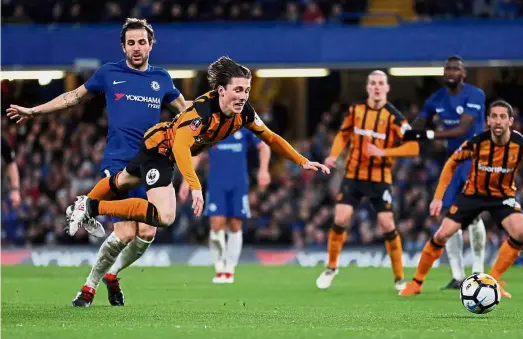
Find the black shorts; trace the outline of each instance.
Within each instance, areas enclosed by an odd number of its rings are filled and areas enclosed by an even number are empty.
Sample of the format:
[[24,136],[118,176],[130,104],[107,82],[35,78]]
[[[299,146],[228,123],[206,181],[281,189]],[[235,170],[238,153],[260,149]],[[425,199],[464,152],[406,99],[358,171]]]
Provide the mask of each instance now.
[[378,183],[376,182],[364,181],[344,178],[341,184],[340,190],[337,196],[337,203],[350,205],[356,208],[364,196],[370,199],[373,206],[377,213],[392,211],[392,185],[382,182]]
[[489,212],[494,222],[501,227],[501,223],[505,218],[514,213],[521,213],[521,207],[515,198],[504,198],[488,196],[469,195],[459,194],[445,216],[462,225],[462,228],[466,228],[479,214],[485,211]]
[[129,174],[141,178],[142,183],[146,188],[147,191],[153,188],[167,186],[172,183],[174,172],[174,162],[169,159],[168,157],[156,152],[148,151],[143,144],[136,156],[128,162],[126,169]]

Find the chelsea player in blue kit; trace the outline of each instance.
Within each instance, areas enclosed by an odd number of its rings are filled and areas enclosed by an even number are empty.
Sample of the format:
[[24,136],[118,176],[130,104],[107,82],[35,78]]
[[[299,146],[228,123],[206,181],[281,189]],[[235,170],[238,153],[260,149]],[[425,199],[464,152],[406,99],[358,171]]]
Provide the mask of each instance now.
[[[12,105],[8,110],[8,115],[19,122],[42,114],[54,112],[68,108],[89,100],[97,93],[104,93],[107,107],[108,123],[107,141],[101,166],[102,176],[110,176],[124,169],[130,159],[136,155],[145,132],[159,122],[162,103],[175,112],[182,112],[186,106],[185,99],[174,86],[171,77],[165,69],[148,65],[149,55],[154,43],[154,31],[147,21],[133,18],[127,20],[123,26],[120,36],[121,44],[125,57],[123,61],[102,65],[85,84],[70,92],[65,93],[49,102],[33,108],[28,108]],[[113,218],[114,232],[108,236],[101,246],[96,260],[84,286],[73,301],[73,306],[91,306],[97,286],[102,278],[108,289],[109,300],[112,305],[124,306],[124,297],[119,285],[117,275],[119,271],[127,267],[141,257],[155,237],[156,228],[146,224]],[[83,225],[92,235],[103,236],[105,232],[99,223],[94,221]],[[118,199],[133,197],[147,198],[144,186],[123,193]],[[89,197],[101,199],[94,192],[90,192]]]
[[[258,188],[263,190],[270,184],[269,163],[271,151],[269,146],[264,143],[249,130],[242,128],[236,132],[209,149],[208,154],[209,168],[207,180],[206,208],[204,213],[209,217],[210,223],[209,246],[215,270],[214,283],[233,283],[235,271],[241,253],[243,240],[242,229],[243,220],[250,217],[250,210],[248,197],[249,187],[247,160],[247,151],[249,146],[255,146],[259,152],[259,169],[257,177]],[[182,201],[187,199],[189,192],[189,184],[184,180],[180,188],[179,196]],[[201,155],[192,158],[195,167],[201,162]],[[227,229],[227,242],[225,235]]]
[[[445,87],[435,92],[425,103],[418,118],[412,124],[413,130],[407,132],[404,140],[439,139],[447,139],[447,155],[450,156],[465,141],[485,130],[485,94],[480,88],[464,83],[466,73],[463,60],[459,57],[454,56],[447,59],[444,71]],[[461,229],[445,244],[452,272],[453,278],[445,288],[455,289],[460,288],[461,282],[466,278],[463,260],[463,239]],[[474,255],[473,272],[483,272],[486,236],[485,227],[482,219],[478,216],[469,226],[471,245]],[[451,207],[455,198],[460,192],[467,179],[471,165],[471,161],[465,161],[459,167],[453,177],[443,197],[443,207],[447,209]],[[443,125],[443,131],[419,130],[425,126],[427,121],[432,119],[436,114]]]

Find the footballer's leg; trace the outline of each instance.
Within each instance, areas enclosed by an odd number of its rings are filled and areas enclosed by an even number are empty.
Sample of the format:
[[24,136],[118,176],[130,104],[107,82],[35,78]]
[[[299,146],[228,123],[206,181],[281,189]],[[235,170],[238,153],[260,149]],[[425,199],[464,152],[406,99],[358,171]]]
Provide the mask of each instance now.
[[73,301],[73,306],[80,307],[90,306],[92,302],[99,283],[109,269],[114,263],[120,253],[132,239],[136,233],[136,229],[130,228],[128,233],[121,232],[118,236],[116,232],[111,233],[104,241],[99,250],[96,260],[86,281],[81,290]]
[[480,215],[469,225],[468,229],[470,237],[470,242],[473,253],[473,260],[472,272],[477,273],[483,273],[484,271],[485,252],[486,242],[486,229],[483,221]]
[[[138,229],[137,235],[132,239],[119,255],[116,260],[102,280],[106,285],[108,293],[108,299],[111,305],[116,306],[124,306],[124,296],[119,283],[120,279],[118,275],[121,271],[129,266],[140,258],[149,247],[154,239],[156,232],[156,227],[141,223],[131,222],[129,223],[133,223],[133,229]],[[120,229],[124,228],[123,222],[115,223],[115,231],[117,234]]]
[[[136,236],[127,245],[117,258],[115,262],[111,267],[102,280],[106,285],[108,292],[108,299],[112,306],[124,306],[124,296],[120,286],[118,274],[136,261],[142,256],[152,243],[156,234],[156,227],[151,226],[143,223],[132,222],[132,229],[138,230]],[[132,197],[145,198],[147,197],[144,185],[129,191],[127,196]],[[123,227],[119,222],[114,225],[116,231]]]
[[340,254],[347,235],[346,233],[350,223],[354,210],[358,205],[363,195],[361,187],[362,183],[355,180],[344,178],[341,184],[339,193],[337,195],[337,203],[335,206],[335,211],[334,224],[330,230],[328,236],[328,261],[326,269],[320,275],[316,281],[317,288],[324,289],[329,288],[338,272],[338,263]]
[[[113,222],[115,231],[108,237],[100,247],[96,260],[87,279],[85,284],[80,292],[73,301],[73,306],[90,306],[93,300],[98,285],[101,279],[117,258],[121,257],[121,251],[128,247],[126,245],[136,236],[136,222],[130,221],[123,221],[117,218],[113,218]],[[111,176],[111,171],[107,169],[103,172],[107,175],[105,182],[102,178],[101,182],[88,195],[94,199],[99,198],[105,198],[109,199],[117,196],[120,198],[126,198],[128,193],[119,191],[116,183],[119,171],[112,171],[115,175]],[[114,299],[118,305],[123,305],[123,294],[119,288],[118,281],[112,283],[112,290],[117,297],[109,297],[109,301],[114,305],[112,301]],[[116,284],[118,288],[119,293],[116,293]],[[111,195],[107,194],[107,191],[112,191]],[[103,188],[109,185],[109,190]]]
[[225,282],[230,283],[234,282],[235,269],[238,264],[242,249],[243,240],[242,225],[244,219],[250,218],[250,207],[248,199],[248,185],[242,185],[233,189],[230,193],[231,199],[228,200],[227,221],[227,238],[225,258]]
[[335,207],[335,216],[334,224],[330,230],[328,236],[328,263],[326,268],[317,279],[316,282],[317,287],[321,289],[325,289],[329,288],[338,272],[338,264],[339,256],[342,250],[347,235],[346,233],[352,217],[354,209],[352,205],[338,203]]
[[433,237],[425,244],[413,280],[409,282],[403,290],[399,292],[399,296],[412,296],[421,293],[423,283],[434,262],[439,259],[443,252],[445,244],[451,236],[455,234],[461,228],[461,224],[447,217],[443,221],[440,227]]
[[215,274],[212,280],[213,283],[225,283],[225,266],[226,244],[226,236],[225,232],[226,228],[226,219],[227,209],[229,202],[224,188],[214,185],[213,186],[211,181],[207,187],[205,215],[209,217],[210,227],[208,243],[212,261],[215,268]]
[[[79,208],[75,207],[70,224],[84,219],[93,220],[95,216],[104,215],[145,223],[157,227],[168,227],[173,223],[176,215],[176,204],[175,191],[172,184],[173,168],[173,164],[167,157],[149,155],[140,166],[141,179],[147,190],[147,200],[140,198],[131,198],[115,201],[101,201],[87,198],[84,203],[83,208]],[[136,178],[136,175],[129,173],[130,177]],[[120,182],[122,175],[118,175],[118,182]],[[76,211],[80,216],[75,218]]]
[[[494,221],[500,222],[503,227],[507,232],[509,236],[507,240],[503,242],[500,248],[496,259],[489,273],[493,277],[497,280],[500,281],[502,275],[518,258],[523,248],[523,215],[518,207],[515,208],[504,205],[497,208],[495,212],[490,211]],[[504,286],[501,287],[502,296],[506,298],[511,298],[511,294],[504,290]]]
[[394,279],[394,287],[399,291],[403,290],[406,285],[404,278],[403,263],[402,258],[403,254],[402,247],[401,238],[396,229],[392,212],[388,211],[384,211],[377,214],[377,218],[379,230],[383,234],[385,241],[385,247],[390,258]]
[[225,283],[226,272],[225,271],[226,242],[225,234],[226,224],[226,217],[222,215],[213,215],[209,217],[210,222],[209,247],[212,261],[214,265],[215,269],[215,275],[213,279],[213,283]]
[[[111,212],[120,205],[123,200],[115,201],[106,201],[98,198],[110,199],[116,194],[120,194],[132,188],[140,186],[140,176],[129,173],[126,167],[123,171],[109,177],[104,178],[100,180],[89,194],[93,197],[85,196],[80,196],[74,205],[73,211],[70,215],[68,225],[69,234],[73,236],[80,227],[85,227],[91,233],[97,236],[103,236],[105,233],[102,226],[93,217],[99,214],[106,214],[113,216],[125,218],[126,214],[119,215],[106,213],[107,211]],[[99,206],[105,203],[108,208],[106,212],[103,208],[101,212],[97,210]],[[140,207],[135,203],[131,207]],[[129,205],[129,201],[126,206]]]
[[235,269],[238,264],[242,249],[243,240],[242,227],[243,219],[237,218],[227,218],[227,238],[225,260],[225,274],[224,283],[233,283],[235,275]]
[[[463,238],[462,231],[461,229],[449,239],[445,246],[448,259],[452,274],[452,278],[448,284],[440,289],[459,289],[463,280],[465,279],[465,271],[463,253]],[[454,175],[443,197],[443,207],[446,211],[452,208],[454,201],[461,191],[462,183],[461,172],[463,165],[460,166]]]

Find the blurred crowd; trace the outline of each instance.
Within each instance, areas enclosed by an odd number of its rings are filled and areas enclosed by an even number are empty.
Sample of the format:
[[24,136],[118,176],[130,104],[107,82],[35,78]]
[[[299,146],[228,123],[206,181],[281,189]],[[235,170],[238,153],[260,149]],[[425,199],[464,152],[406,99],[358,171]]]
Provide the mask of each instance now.
[[[360,17],[368,10],[369,0],[300,0],[290,1],[268,0],[143,0],[118,1],[109,0],[2,0],[2,23],[19,24],[38,23],[53,24],[66,23],[79,25],[83,23],[104,22],[122,23],[128,16],[145,18],[154,23],[180,22],[263,21],[279,21],[295,23],[340,23],[357,24]],[[466,17],[512,19],[523,16],[523,2],[519,0],[416,0],[414,5],[415,17],[421,19]],[[391,12],[390,5],[383,11]]]
[[[22,125],[14,125],[2,114],[2,134],[14,148],[21,178],[22,205],[17,209],[13,208],[4,191],[2,197],[2,244],[18,246],[99,243],[99,239],[90,237],[81,229],[73,239],[64,233],[64,211],[77,195],[86,194],[101,177],[99,166],[104,149],[107,121],[104,112],[104,97],[98,97],[65,113],[43,116]],[[306,247],[325,246],[327,232],[333,221],[333,203],[344,174],[343,160],[340,156],[339,168],[330,176],[303,171],[297,166],[274,154],[271,162],[272,184],[262,193],[256,188],[257,152],[252,149],[248,156],[252,189],[249,198],[252,216],[244,225],[245,242],[251,244],[278,245],[291,245],[297,248]],[[441,142],[430,142],[419,157],[399,159],[395,165],[393,198],[397,227],[402,235],[405,249],[419,249],[438,226],[438,220],[428,217],[428,207],[444,161],[445,144]],[[320,113],[321,118],[313,134],[306,139],[291,141],[296,148],[311,160],[320,161],[327,157],[334,137],[347,108],[345,104],[334,102],[328,111]],[[160,229],[156,238],[157,243],[205,243],[209,228],[207,218],[194,218],[189,202],[178,204],[176,221],[170,228]],[[363,200],[355,213],[347,242],[351,244],[367,244],[382,243],[382,238],[375,225],[375,213],[367,200]],[[29,107],[43,102],[36,94],[37,82],[14,82],[2,81],[2,113],[10,102]],[[289,126],[273,116],[275,109],[259,113],[270,127],[285,136]],[[489,241],[497,245],[504,236],[485,214]],[[419,103],[401,103],[397,105],[411,121],[419,112]],[[493,87],[498,90],[492,99],[505,95],[508,100],[517,93],[508,91],[514,84],[500,83]],[[205,187],[206,169],[205,160],[198,173]],[[523,202],[523,183],[521,173],[518,178],[519,198]],[[108,218],[100,217],[100,221],[111,231],[113,226]],[[515,129],[521,130],[521,118],[518,108]],[[161,120],[169,120],[172,116],[170,112],[163,111]],[[47,93],[51,98],[60,93],[61,88],[55,88],[56,93]],[[179,187],[181,175],[176,175],[175,187]]]

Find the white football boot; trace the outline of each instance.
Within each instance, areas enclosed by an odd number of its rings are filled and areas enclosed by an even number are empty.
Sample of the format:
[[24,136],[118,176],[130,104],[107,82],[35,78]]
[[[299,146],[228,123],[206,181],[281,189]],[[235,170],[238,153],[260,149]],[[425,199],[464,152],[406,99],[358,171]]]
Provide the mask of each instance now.
[[71,213],[69,214],[71,210],[71,206],[67,208],[66,213],[66,218],[68,221],[68,231],[70,236],[74,236],[80,227],[84,227],[89,233],[96,237],[102,237],[105,235],[105,231],[102,225],[94,218],[89,215],[88,207],[87,203],[89,199],[87,196],[80,196],[75,203]]
[[335,277],[338,273],[338,269],[336,268],[337,269],[326,268],[326,270],[322,272],[316,281],[316,286],[320,289],[326,289],[330,287]]

